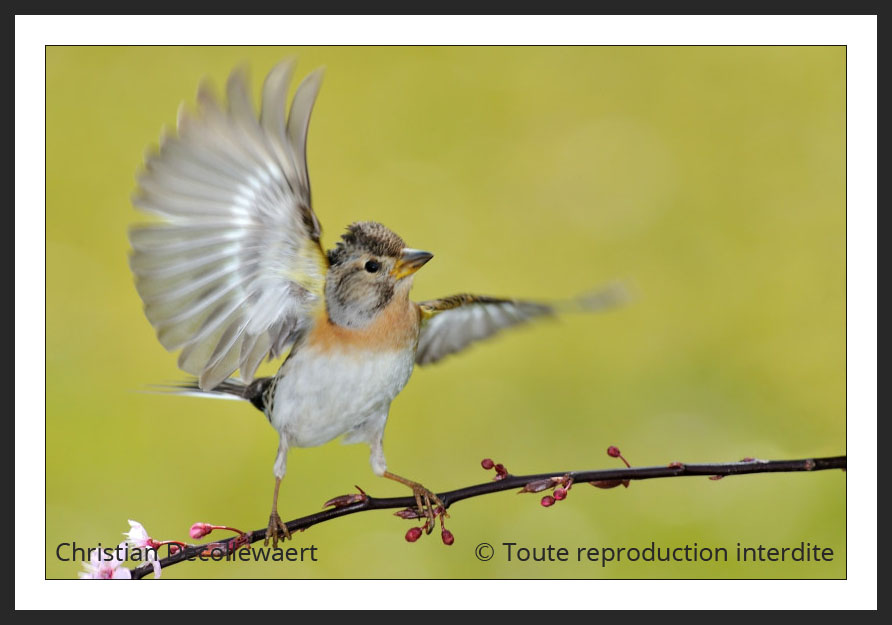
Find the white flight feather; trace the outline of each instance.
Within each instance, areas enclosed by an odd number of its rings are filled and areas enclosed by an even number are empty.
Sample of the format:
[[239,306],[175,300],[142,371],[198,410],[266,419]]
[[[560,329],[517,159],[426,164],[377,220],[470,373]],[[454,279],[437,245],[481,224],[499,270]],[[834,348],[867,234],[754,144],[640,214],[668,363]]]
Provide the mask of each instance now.
[[182,369],[198,376],[200,389],[211,389],[239,369],[241,380],[250,381],[263,358],[280,354],[308,323],[319,298],[305,286],[323,281],[318,253],[308,253],[308,247],[317,245],[319,225],[309,206],[310,193],[305,158],[306,128],[321,76],[313,72],[298,90],[286,121],[286,98],[293,67],[289,61],[275,67],[264,82],[260,120],[253,110],[244,72],[234,71],[227,84],[228,108],[222,109],[206,84],[199,88],[197,114],[180,108],[176,135],[164,135],[158,153],[148,156],[134,199],[134,205],[163,219],[160,223],[141,225],[131,231],[131,267],[148,316],[165,348],[182,351],[177,362]]

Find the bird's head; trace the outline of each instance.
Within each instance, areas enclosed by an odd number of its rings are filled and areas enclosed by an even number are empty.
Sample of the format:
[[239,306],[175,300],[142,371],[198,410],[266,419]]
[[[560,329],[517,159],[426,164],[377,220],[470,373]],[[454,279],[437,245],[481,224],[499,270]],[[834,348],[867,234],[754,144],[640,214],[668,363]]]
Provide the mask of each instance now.
[[338,325],[351,328],[360,328],[370,323],[395,297],[407,298],[412,281],[412,275],[433,257],[431,253],[408,248],[402,238],[381,224],[374,222],[359,222],[350,225],[336,246],[328,252],[330,267],[326,277],[325,296],[329,318]]

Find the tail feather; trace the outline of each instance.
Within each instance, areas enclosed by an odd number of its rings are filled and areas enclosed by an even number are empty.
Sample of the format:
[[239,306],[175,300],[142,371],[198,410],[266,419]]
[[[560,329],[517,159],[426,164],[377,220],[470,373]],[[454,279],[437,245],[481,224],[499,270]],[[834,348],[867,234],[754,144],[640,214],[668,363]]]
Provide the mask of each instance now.
[[173,384],[155,385],[150,387],[158,392],[187,396],[233,400],[247,400],[260,410],[265,412],[266,402],[265,392],[273,381],[273,377],[257,378],[248,385],[233,379],[226,379],[212,389],[206,390],[200,389],[197,378],[188,380]]

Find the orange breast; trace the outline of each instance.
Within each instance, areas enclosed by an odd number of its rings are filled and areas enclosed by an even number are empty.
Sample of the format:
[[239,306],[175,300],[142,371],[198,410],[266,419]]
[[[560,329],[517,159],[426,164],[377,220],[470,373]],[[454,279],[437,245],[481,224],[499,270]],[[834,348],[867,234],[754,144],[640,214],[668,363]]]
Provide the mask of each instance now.
[[420,307],[409,299],[396,297],[379,315],[370,325],[360,329],[351,329],[336,325],[328,319],[327,313],[323,310],[305,344],[322,351],[331,351],[336,350],[347,351],[354,350],[358,352],[369,350],[399,351],[415,347],[418,339],[421,314]]

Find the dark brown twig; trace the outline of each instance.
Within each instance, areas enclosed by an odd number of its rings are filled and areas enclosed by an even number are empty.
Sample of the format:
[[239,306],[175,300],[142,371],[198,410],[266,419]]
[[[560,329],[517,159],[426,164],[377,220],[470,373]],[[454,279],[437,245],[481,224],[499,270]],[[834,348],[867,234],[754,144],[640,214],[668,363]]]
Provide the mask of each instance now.
[[[575,483],[599,481],[603,482],[691,476],[722,477],[761,473],[816,471],[835,469],[846,470],[846,456],[809,459],[763,461],[759,460],[714,464],[686,464],[675,462],[667,466],[644,467],[582,471],[562,471],[520,476],[508,475],[501,479],[437,494],[447,508],[458,501],[502,491],[520,489],[531,482],[557,476],[570,476]],[[286,525],[291,533],[304,530],[314,525],[348,515],[366,511],[415,507],[415,500],[413,496],[394,498],[381,498],[367,497],[353,504],[326,510],[290,521]],[[167,567],[214,551],[215,557],[225,557],[241,547],[265,539],[266,527],[238,537],[190,546],[160,560],[161,567]],[[139,579],[153,573],[151,562],[132,569],[131,574],[133,579]]]

